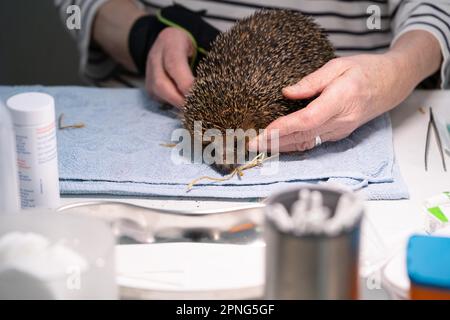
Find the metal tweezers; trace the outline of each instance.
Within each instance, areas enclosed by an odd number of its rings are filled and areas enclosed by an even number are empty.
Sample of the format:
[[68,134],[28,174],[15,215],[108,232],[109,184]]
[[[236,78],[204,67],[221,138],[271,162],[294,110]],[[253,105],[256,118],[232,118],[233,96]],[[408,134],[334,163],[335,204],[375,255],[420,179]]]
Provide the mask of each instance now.
[[425,150],[425,171],[428,171],[428,158],[430,141],[431,137],[430,132],[432,127],[436,138],[437,145],[440,153],[442,163],[444,171],[446,172],[447,171],[444,152],[443,149],[442,144],[437,128],[432,108],[430,106],[430,116],[427,129],[426,141]]

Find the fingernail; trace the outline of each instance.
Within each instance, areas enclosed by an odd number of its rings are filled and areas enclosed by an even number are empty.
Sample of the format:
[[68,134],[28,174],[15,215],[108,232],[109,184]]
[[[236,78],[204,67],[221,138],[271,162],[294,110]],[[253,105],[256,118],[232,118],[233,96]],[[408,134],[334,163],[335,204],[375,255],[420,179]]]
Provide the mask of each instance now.
[[304,88],[298,85],[291,85],[293,86],[286,87],[284,93],[284,94],[291,95],[298,95],[303,93],[304,92]]
[[285,91],[287,93],[294,93],[296,91],[297,87],[295,86],[289,86],[287,87],[286,87],[282,90]]

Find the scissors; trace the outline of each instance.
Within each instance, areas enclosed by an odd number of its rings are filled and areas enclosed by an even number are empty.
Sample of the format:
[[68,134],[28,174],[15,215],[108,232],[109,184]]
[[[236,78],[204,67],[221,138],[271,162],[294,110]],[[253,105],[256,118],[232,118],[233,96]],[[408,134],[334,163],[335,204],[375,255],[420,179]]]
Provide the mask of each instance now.
[[436,138],[437,145],[440,153],[442,163],[444,171],[447,172],[445,157],[443,149],[441,140],[437,129],[435,120],[432,108],[430,106],[430,116],[427,129],[426,141],[425,150],[425,171],[428,171],[428,158],[430,141],[431,137],[432,136],[430,134],[432,127]]

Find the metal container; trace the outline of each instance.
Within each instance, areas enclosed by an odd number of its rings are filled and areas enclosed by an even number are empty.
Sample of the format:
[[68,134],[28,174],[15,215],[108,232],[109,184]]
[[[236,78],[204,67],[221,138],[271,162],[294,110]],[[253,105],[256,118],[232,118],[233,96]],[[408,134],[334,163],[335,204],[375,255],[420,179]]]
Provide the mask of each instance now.
[[[266,277],[265,298],[270,299],[357,299],[358,253],[361,221],[363,210],[363,202],[356,195],[335,187],[314,185],[288,189],[272,196],[268,199],[266,209],[266,219],[264,233],[266,244]],[[353,225],[332,236],[325,234],[301,234],[280,230],[274,222],[268,218],[268,212],[273,204],[280,203],[290,212],[293,203],[298,200],[298,193],[303,188],[321,191],[323,199],[323,205],[331,210],[333,216],[339,199],[344,193],[348,193],[351,204],[348,209],[359,216]]]
[[145,207],[118,201],[91,201],[70,204],[62,207],[56,211],[66,215],[80,215],[98,218],[106,222],[111,226],[119,244],[163,243],[168,242],[192,242],[238,244],[249,245],[263,243],[262,230],[264,215],[261,209],[262,204],[255,204],[250,207],[239,209],[229,209],[195,213],[187,211],[176,211]]

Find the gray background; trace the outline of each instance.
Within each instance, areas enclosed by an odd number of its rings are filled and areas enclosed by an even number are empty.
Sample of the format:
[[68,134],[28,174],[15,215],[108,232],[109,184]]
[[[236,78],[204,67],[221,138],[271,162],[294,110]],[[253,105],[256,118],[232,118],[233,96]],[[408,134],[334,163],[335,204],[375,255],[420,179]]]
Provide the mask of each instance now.
[[69,35],[64,29],[64,25],[60,19],[57,11],[53,4],[53,0],[0,0],[0,85],[38,84],[49,85],[55,85],[84,84],[78,73],[78,54],[75,44]]

